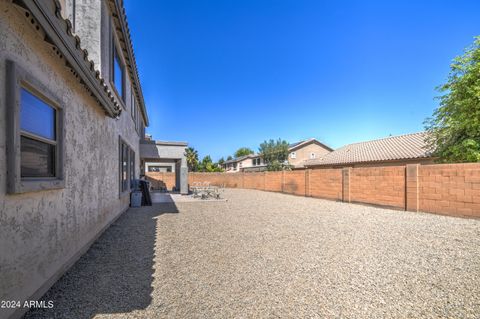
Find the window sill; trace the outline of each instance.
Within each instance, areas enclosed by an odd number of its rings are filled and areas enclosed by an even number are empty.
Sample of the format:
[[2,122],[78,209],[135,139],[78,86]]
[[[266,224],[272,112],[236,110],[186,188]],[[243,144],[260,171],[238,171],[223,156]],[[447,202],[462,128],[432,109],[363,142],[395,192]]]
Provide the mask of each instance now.
[[23,179],[17,184],[11,188],[9,194],[19,194],[24,193],[41,191],[50,190],[61,189],[65,188],[65,183],[64,179],[59,179],[51,178],[53,179],[46,178],[44,179]]

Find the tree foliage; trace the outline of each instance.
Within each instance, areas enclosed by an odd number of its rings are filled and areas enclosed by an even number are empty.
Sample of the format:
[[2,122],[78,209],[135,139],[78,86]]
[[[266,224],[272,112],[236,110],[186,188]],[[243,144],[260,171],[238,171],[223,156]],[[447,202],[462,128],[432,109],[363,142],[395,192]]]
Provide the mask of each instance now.
[[288,146],[289,146],[288,142],[279,138],[280,139],[276,140],[271,139],[260,144],[259,151],[260,155],[264,160],[267,165],[267,170],[272,171],[277,171],[281,170],[290,169],[290,167],[288,164],[288,153],[289,155]]
[[227,161],[234,159],[233,158],[230,154],[227,158]]
[[463,55],[455,58],[451,65],[451,69],[446,83],[437,89],[444,95],[439,96],[440,105],[434,112],[432,117],[426,120],[426,128],[429,133],[428,144],[434,150],[433,154],[438,157],[441,162],[480,162],[480,37],[477,37],[471,47],[467,49]]
[[198,170],[198,163],[199,160],[198,155],[198,151],[196,150],[192,147],[188,147],[185,152],[186,159],[188,168],[189,171],[194,172]]
[[242,156],[249,155],[254,153],[254,151],[247,147],[241,147],[234,153],[234,157],[237,158],[241,157]]
[[202,160],[199,165],[199,171],[206,172],[221,172],[224,170],[216,163],[214,163],[209,155],[206,155]]

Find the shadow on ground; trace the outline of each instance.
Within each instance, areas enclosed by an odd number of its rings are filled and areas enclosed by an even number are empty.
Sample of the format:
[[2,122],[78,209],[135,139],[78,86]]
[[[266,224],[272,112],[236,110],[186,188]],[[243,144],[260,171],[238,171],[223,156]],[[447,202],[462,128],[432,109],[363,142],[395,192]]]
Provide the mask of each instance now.
[[153,274],[153,263],[156,232],[156,217],[166,213],[178,213],[178,209],[173,202],[145,207],[130,209],[121,216],[117,221],[113,223],[69,271],[43,296],[40,300],[52,300],[55,306],[51,309],[35,309],[28,312],[24,318],[69,318],[89,319],[98,314],[108,314],[123,313],[146,308],[151,302]]

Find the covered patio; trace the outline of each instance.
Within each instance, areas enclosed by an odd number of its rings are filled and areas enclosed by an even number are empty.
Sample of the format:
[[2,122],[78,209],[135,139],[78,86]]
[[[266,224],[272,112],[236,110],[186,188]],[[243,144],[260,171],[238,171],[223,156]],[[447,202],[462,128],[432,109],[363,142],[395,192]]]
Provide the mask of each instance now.
[[188,194],[188,169],[185,154],[185,148],[189,145],[185,142],[159,141],[151,140],[143,140],[140,144],[140,154],[142,174],[148,176],[149,173],[161,172],[170,173],[175,173],[175,191],[179,192],[182,194]]

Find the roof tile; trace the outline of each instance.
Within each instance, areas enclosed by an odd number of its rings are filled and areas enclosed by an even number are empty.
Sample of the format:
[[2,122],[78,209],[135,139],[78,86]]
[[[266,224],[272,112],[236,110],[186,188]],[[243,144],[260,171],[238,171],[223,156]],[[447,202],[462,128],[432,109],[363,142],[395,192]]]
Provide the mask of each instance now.
[[369,141],[350,144],[342,147],[330,153],[326,154],[323,158],[319,159],[307,160],[304,166],[313,166],[332,165],[356,163],[396,160],[423,158],[431,157],[431,151],[429,150],[426,142],[427,132],[419,132],[415,133],[395,136]]

